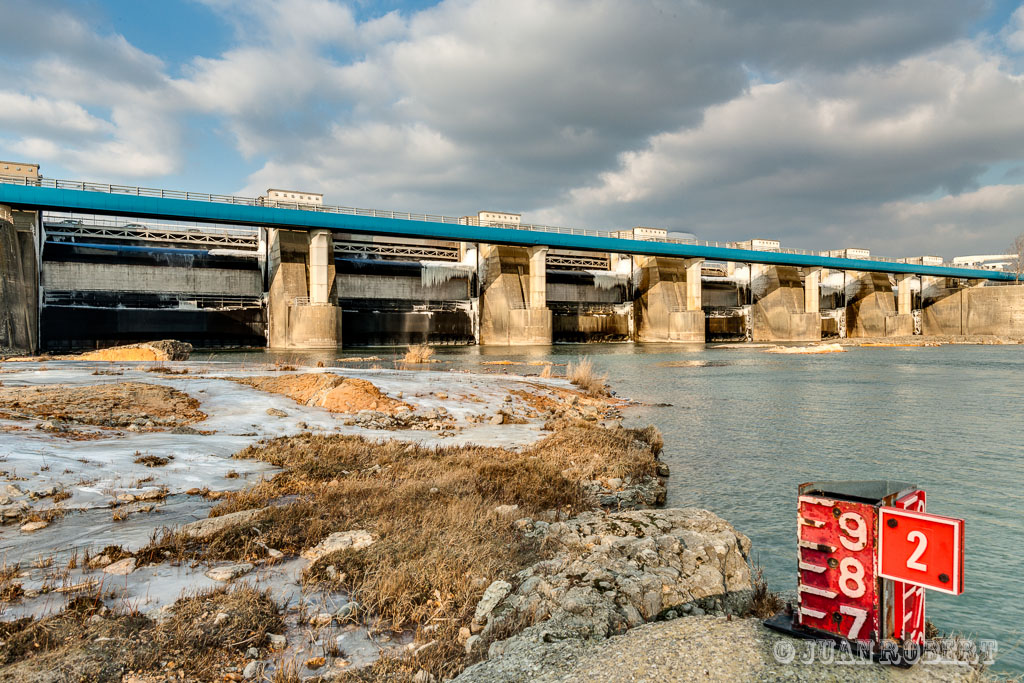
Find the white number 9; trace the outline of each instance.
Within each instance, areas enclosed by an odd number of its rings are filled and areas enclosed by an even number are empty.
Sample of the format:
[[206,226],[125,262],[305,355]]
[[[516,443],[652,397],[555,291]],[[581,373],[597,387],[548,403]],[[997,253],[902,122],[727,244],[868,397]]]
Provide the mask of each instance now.
[[859,551],[865,549],[867,542],[867,526],[863,518],[859,513],[848,512],[842,514],[839,518],[839,525],[843,532],[849,535],[851,540],[844,536],[840,535],[839,539],[842,545],[847,549],[851,551]]

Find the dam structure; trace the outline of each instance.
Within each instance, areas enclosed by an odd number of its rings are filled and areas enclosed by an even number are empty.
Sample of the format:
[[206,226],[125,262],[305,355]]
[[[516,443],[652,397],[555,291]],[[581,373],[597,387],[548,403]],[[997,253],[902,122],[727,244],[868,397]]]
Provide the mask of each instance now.
[[884,260],[858,248],[821,252],[786,250],[774,239],[711,244],[646,226],[614,231],[527,225],[517,213],[490,211],[456,217],[328,206],[320,194],[272,189],[258,199],[43,178],[37,166],[0,163],[0,348],[7,352],[62,351],[173,337],[204,347],[263,346],[288,350],[416,343],[513,345],[597,341],[673,342],[736,341],[814,341],[831,337],[888,337],[912,335],[1024,335],[1024,287],[1016,287],[1014,273],[943,262],[931,256]]

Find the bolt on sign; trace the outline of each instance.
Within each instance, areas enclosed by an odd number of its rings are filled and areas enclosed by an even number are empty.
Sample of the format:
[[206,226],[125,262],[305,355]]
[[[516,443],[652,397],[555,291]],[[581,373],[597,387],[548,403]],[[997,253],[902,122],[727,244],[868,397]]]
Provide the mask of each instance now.
[[963,591],[963,521],[925,513],[926,493],[911,484],[888,481],[827,481],[802,484],[798,489],[798,595],[796,608],[764,622],[771,628],[806,638],[826,637],[858,644],[858,650],[880,656],[895,649],[894,645],[919,653],[924,641],[924,588],[932,588],[952,593]]

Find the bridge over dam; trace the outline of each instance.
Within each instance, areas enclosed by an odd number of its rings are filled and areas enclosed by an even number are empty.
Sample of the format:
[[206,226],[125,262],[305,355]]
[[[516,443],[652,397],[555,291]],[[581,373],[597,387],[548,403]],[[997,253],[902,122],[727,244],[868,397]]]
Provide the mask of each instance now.
[[770,239],[722,244],[672,238],[665,230],[638,228],[613,232],[520,224],[518,215],[492,212],[458,218],[321,205],[319,195],[273,191],[258,199],[50,179],[30,174],[0,178],[0,348],[25,351],[85,348],[171,337],[210,347],[247,345],[291,349],[422,342],[509,345],[581,341],[702,342],[706,340],[813,341],[831,337],[986,334],[1024,335],[1024,287],[1014,287],[1014,273],[946,264],[936,257],[882,259],[856,249],[816,252],[784,250]]

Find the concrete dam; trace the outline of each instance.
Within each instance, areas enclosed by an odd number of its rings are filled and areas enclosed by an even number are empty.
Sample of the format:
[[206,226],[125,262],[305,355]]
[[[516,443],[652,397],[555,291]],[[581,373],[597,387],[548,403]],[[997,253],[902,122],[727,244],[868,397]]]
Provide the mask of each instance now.
[[0,347],[58,352],[173,337],[200,347],[322,348],[416,343],[509,345],[590,342],[816,341],[833,337],[877,337],[922,334],[1024,334],[1024,287],[964,280],[705,261],[434,240],[389,238],[331,232],[144,222],[100,216],[64,215],[3,209],[0,213],[0,254],[4,275],[0,292]]
[[518,214],[484,211],[460,218],[325,206],[319,194],[272,190],[256,199],[42,178],[37,166],[27,165],[22,177],[0,177],[0,349],[4,353],[85,349],[171,337],[202,347],[266,346],[288,350],[416,343],[514,345],[612,341],[700,343],[706,341],[804,342],[833,337],[900,337],[910,335],[1024,335],[1024,291],[1012,273],[947,263],[935,256],[883,260],[857,248],[820,252],[784,250],[773,239],[714,244],[644,226],[616,232],[520,225]]

